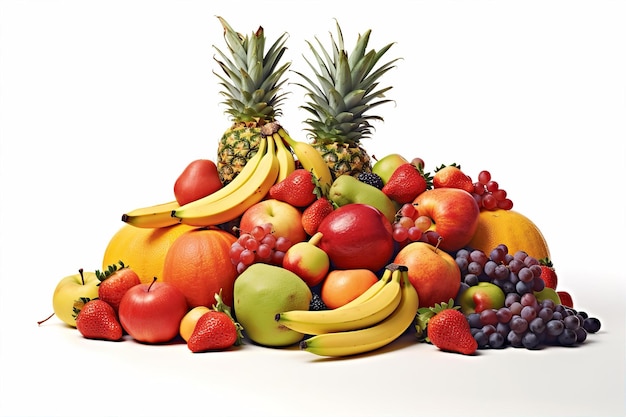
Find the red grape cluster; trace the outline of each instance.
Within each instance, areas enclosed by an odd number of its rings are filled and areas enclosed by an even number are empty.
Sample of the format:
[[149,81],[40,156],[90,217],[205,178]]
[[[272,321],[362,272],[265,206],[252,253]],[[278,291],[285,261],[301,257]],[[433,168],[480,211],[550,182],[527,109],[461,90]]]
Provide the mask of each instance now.
[[432,225],[431,219],[427,216],[419,216],[417,210],[413,204],[409,203],[405,203],[400,209],[396,215],[396,219],[393,224],[393,237],[396,242],[401,243],[405,243],[421,241],[433,244],[437,243],[439,237],[438,233],[430,229]]
[[481,209],[490,210],[502,209],[505,210],[511,210],[513,206],[512,200],[507,197],[507,192],[499,187],[499,184],[491,179],[491,172],[484,170],[479,173],[476,183],[474,181],[474,189],[472,194]]
[[292,242],[286,237],[280,236],[275,236],[272,223],[267,223],[262,225],[256,226],[250,231],[240,233],[239,237],[231,246],[229,254],[232,262],[236,267],[239,274],[243,272],[249,266],[255,263],[264,263],[281,266],[285,252],[292,246]]

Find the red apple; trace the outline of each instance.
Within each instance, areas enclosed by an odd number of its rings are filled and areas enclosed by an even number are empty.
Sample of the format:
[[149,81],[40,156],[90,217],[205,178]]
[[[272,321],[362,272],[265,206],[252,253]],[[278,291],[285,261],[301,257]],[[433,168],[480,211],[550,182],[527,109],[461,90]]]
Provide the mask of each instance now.
[[146,283],[137,285],[127,290],[120,303],[119,310],[119,319],[125,331],[137,341],[147,343],[162,343],[170,341],[178,335],[181,321],[187,312],[188,308],[185,296],[177,287],[166,282],[157,282],[156,278],[150,285]]
[[393,263],[404,265],[408,267],[409,279],[418,293],[420,307],[432,307],[437,303],[446,302],[451,298],[455,298],[459,290],[461,282],[461,272],[453,257],[446,252],[426,242],[412,242],[405,246],[395,257]]
[[307,236],[301,221],[302,216],[301,211],[287,203],[274,199],[266,199],[255,204],[246,210],[241,218],[239,227],[242,232],[250,232],[256,226],[261,226],[268,223],[272,224],[275,236],[288,238],[292,245],[306,240]]
[[174,195],[179,205],[183,205],[211,194],[220,189],[223,185],[219,177],[216,165],[213,161],[206,159],[198,159],[190,163],[183,171],[177,179],[174,185]]
[[420,194],[414,201],[419,216],[427,216],[433,221],[432,229],[442,238],[438,247],[449,252],[455,251],[467,245],[472,238],[478,225],[480,209],[476,201],[471,194],[463,190],[454,188],[440,188],[428,190]]
[[318,246],[327,253],[331,261],[331,265],[336,269],[368,269],[374,272],[378,272],[388,264],[394,252],[394,242],[392,234],[392,226],[388,219],[377,209],[367,204],[355,203],[350,203],[338,208],[326,216],[317,230],[322,233],[322,238]]
[[297,243],[288,249],[283,258],[282,267],[298,275],[309,287],[313,287],[322,282],[328,273],[330,265],[330,261],[327,253],[317,246],[322,238],[322,233],[318,232],[307,241]]

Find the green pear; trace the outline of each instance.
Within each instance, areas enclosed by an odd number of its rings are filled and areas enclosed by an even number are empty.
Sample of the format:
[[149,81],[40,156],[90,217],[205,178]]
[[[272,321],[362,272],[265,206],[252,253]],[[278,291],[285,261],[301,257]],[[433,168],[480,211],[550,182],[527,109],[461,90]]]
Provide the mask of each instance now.
[[409,162],[404,157],[396,153],[386,155],[386,156],[376,161],[372,168],[372,172],[380,176],[384,184],[386,184],[393,173],[400,165],[404,164]]
[[328,198],[340,207],[351,203],[358,203],[371,205],[381,211],[388,220],[393,224],[398,208],[395,203],[385,194],[379,189],[373,186],[363,182],[352,176],[348,175],[339,175],[333,182],[330,188]]
[[242,326],[247,337],[257,344],[270,347],[282,347],[292,345],[302,340],[304,335],[281,325],[275,320],[276,314],[291,310],[308,310],[312,295],[310,288],[298,275],[286,269],[277,266],[261,263],[254,263],[244,270],[236,279],[234,285],[234,312],[236,319]]

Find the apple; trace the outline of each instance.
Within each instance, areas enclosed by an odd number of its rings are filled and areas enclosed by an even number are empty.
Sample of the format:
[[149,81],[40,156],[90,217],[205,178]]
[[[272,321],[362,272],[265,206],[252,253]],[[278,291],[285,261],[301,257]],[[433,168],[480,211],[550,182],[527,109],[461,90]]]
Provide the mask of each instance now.
[[100,282],[95,272],[84,272],[83,269],[79,269],[77,274],[70,275],[63,278],[59,281],[54,291],[52,301],[54,314],[65,323],[76,328],[75,313],[75,307],[79,309],[87,300],[98,298],[98,286]]
[[383,184],[386,184],[389,179],[395,170],[401,165],[409,161],[401,155],[396,153],[392,153],[394,154],[389,154],[375,162],[372,168],[372,172],[376,174],[382,178]]
[[393,261],[396,264],[405,265],[408,269],[409,279],[418,293],[420,307],[433,307],[437,303],[446,302],[451,298],[457,297],[461,283],[461,271],[454,258],[446,252],[426,242],[416,241],[408,244],[398,252]]
[[250,232],[256,226],[261,226],[268,223],[271,223],[276,237],[283,237],[288,238],[292,245],[306,240],[307,236],[301,221],[302,216],[301,211],[289,204],[275,199],[266,199],[255,204],[246,210],[243,214],[240,221],[239,227],[242,232]]
[[562,304],[561,298],[560,297],[556,290],[553,289],[549,287],[544,287],[544,289],[540,291],[535,291],[534,294],[538,302],[548,299],[552,300],[556,305],[561,304]]
[[187,312],[181,320],[179,327],[179,334],[186,343],[192,334],[199,319],[206,313],[210,312],[212,310],[208,307],[204,306],[196,306]]
[[313,287],[322,282],[328,273],[330,266],[330,260],[328,254],[323,250],[317,246],[323,236],[322,232],[318,232],[307,241],[297,243],[289,248],[286,252],[283,258],[282,267],[298,275],[309,287]]
[[334,210],[323,219],[318,228],[318,232],[322,232],[322,237],[319,243],[319,247],[328,254],[333,269],[368,269],[376,273],[388,264],[394,252],[394,243],[391,224],[381,211],[369,205],[360,203],[349,203]]
[[480,209],[476,201],[471,194],[463,190],[454,188],[438,188],[424,191],[413,202],[418,212],[418,216],[425,216],[431,219],[432,223],[431,229],[441,237],[438,246],[445,251],[452,252],[462,248],[470,242],[477,228],[479,219]]
[[162,343],[170,341],[178,335],[181,321],[188,311],[185,295],[175,285],[165,282],[157,282],[156,278],[149,284],[145,283],[137,285],[129,289],[122,298],[119,308],[119,319],[125,331],[137,341],[147,343]]
[[461,311],[466,315],[473,313],[479,313],[487,309],[498,309],[504,306],[505,300],[505,295],[501,288],[490,282],[479,282],[477,285],[471,286],[460,294],[459,298],[458,298]]
[[175,182],[174,187],[174,194],[177,201],[181,206],[211,194],[222,188],[223,184],[220,180],[216,164],[212,161],[207,159],[199,159],[193,161],[184,169]]

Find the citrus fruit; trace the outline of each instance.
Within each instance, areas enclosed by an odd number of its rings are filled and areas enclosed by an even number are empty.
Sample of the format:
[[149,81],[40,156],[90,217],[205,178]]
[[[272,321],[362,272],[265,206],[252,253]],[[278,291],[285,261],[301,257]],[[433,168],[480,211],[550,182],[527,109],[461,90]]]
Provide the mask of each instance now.
[[500,244],[504,244],[508,247],[508,251],[511,255],[520,250],[537,259],[548,258],[550,257],[549,249],[546,241],[539,228],[529,219],[517,211],[499,209],[491,211],[487,210],[482,210],[479,216],[478,226],[474,235],[468,244],[469,247],[480,250],[488,254]]
[[182,234],[173,242],[166,255],[163,267],[163,281],[172,284],[182,291],[186,298],[189,308],[193,308],[197,306],[212,306],[216,302],[215,295],[221,293],[223,302],[231,308],[233,304],[233,288],[235,279],[237,275],[236,267],[231,261],[229,254],[231,245],[237,240],[235,236],[223,230],[198,228]]
[[176,238],[195,227],[182,224],[161,228],[139,228],[125,223],[113,236],[107,245],[103,258],[102,267],[105,271],[109,265],[117,264],[120,260],[136,272],[142,283],[151,283],[154,277],[162,281],[164,259],[169,248]]
[[320,295],[327,307],[334,309],[344,305],[358,297],[360,295],[372,285],[378,281],[377,275],[369,269],[349,269],[341,270],[337,269],[329,272],[322,284]]

